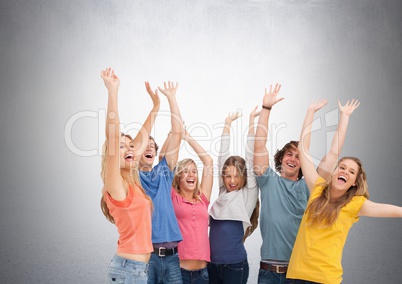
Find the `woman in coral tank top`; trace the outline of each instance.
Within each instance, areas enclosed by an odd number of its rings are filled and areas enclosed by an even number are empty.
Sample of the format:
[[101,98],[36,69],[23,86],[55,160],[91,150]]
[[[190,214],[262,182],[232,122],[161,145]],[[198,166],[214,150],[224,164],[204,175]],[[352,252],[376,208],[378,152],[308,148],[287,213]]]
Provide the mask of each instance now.
[[120,122],[118,112],[118,92],[120,80],[111,68],[107,68],[100,73],[108,92],[108,100],[106,126],[106,141],[103,146],[102,167],[101,175],[104,185],[102,192],[101,205],[102,210],[108,220],[116,225],[119,235],[119,239],[117,243],[117,251],[108,268],[108,277],[109,283],[147,283],[147,277],[148,261],[153,250],[151,239],[151,224],[152,202],[142,189],[138,174],[138,161],[145,148],[143,142],[148,139],[147,129],[150,125],[152,112],[157,112],[160,106],[158,95],[151,97],[154,103],[153,109],[139,133],[134,140],[129,136],[120,132]]

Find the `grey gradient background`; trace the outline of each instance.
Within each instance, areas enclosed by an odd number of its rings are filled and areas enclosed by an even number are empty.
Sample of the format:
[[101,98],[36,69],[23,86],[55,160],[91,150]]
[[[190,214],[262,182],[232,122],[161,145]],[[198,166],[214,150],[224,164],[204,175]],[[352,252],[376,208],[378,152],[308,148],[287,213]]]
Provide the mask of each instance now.
[[[134,132],[152,106],[142,82],[149,80],[154,87],[167,79],[180,82],[177,98],[187,126],[214,158],[223,120],[229,111],[241,110],[244,116],[237,122],[232,151],[242,155],[248,115],[255,105],[260,105],[264,88],[277,81],[283,84],[281,95],[286,99],[274,107],[270,122],[272,131],[269,145],[271,153],[290,139],[297,139],[307,105],[317,98],[328,98],[330,104],[320,112],[321,130],[314,134],[313,154],[318,158],[325,152],[324,141],[329,141],[336,124],[336,102],[356,98],[363,102],[351,118],[347,140],[342,154],[360,157],[365,165],[372,201],[402,205],[400,178],[402,155],[401,147],[402,65],[402,2],[398,0],[318,1],[182,1],[109,1],[101,0],[59,1],[14,1],[0,2],[0,46],[1,58],[0,81],[1,98],[0,173],[0,271],[2,283],[104,283],[107,266],[114,252],[117,236],[115,227],[106,221],[98,207],[101,189],[99,145],[103,142],[104,113],[106,105],[106,90],[100,77],[100,70],[111,65],[121,78],[120,99],[121,120],[126,129]],[[402,219],[360,219],[351,231],[343,255],[344,283],[400,283]],[[250,265],[249,283],[256,283],[261,239],[258,229],[246,243]],[[162,98],[162,109],[153,134],[161,145],[169,129],[167,99]],[[195,156],[184,146],[179,157]],[[218,191],[215,185],[213,201]]]

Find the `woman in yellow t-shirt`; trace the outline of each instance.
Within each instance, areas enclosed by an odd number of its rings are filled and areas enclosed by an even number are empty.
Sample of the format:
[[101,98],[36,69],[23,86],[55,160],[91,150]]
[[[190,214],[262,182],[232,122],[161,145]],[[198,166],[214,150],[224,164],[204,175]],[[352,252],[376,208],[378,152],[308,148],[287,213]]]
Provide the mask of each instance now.
[[[368,200],[369,196],[365,171],[360,160],[354,157],[344,157],[340,159],[329,181],[325,181],[317,172],[309,152],[312,126],[314,114],[326,104],[326,100],[321,100],[310,105],[305,118],[299,143],[300,159],[301,165],[307,185],[311,191],[311,195],[299,229],[292,253],[287,274],[288,283],[295,284],[322,283],[341,283],[343,271],[341,263],[343,248],[349,231],[353,224],[358,221],[360,216],[377,217],[402,217],[402,207],[377,203]],[[348,117],[359,105],[358,101],[352,100],[351,103],[347,102],[344,107],[338,103],[341,110],[341,114]]]

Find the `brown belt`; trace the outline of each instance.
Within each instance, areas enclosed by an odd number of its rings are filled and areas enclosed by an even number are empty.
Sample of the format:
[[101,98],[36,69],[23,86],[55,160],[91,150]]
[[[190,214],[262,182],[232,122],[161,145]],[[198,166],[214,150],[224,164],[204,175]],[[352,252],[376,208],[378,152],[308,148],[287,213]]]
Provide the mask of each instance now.
[[286,273],[287,271],[288,266],[286,265],[275,265],[263,262],[260,262],[260,269],[261,269],[278,273],[283,274],[281,273]]

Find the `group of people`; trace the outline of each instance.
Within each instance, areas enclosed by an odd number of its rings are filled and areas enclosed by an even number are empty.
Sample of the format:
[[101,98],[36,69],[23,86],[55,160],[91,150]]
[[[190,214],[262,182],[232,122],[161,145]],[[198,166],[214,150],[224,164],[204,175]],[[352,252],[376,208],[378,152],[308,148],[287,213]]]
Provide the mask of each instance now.
[[[230,113],[225,119],[218,158],[219,182],[219,195],[215,202],[210,206],[214,174],[213,160],[202,146],[185,130],[176,98],[177,83],[168,82],[154,90],[145,82],[146,89],[153,102],[153,107],[135,138],[120,132],[120,122],[118,112],[118,92],[120,80],[110,67],[100,72],[108,92],[108,101],[106,125],[106,142],[104,143],[101,174],[104,184],[101,201],[101,208],[107,219],[116,225],[119,235],[117,251],[108,268],[108,283],[247,283],[249,268],[244,242],[260,223],[262,242],[258,283],[342,283],[342,272],[341,261],[342,253],[349,229],[361,216],[378,217],[402,217],[402,207],[376,203],[369,201],[365,172],[359,159],[352,157],[338,158],[343,145],[350,116],[360,104],[357,100],[347,101],[345,105],[339,104],[340,120],[329,151],[316,168],[309,153],[312,127],[315,113],[327,104],[326,99],[313,102],[308,108],[299,141],[291,141],[274,155],[275,168],[271,168],[267,145],[269,117],[274,105],[284,99],[277,96],[282,86],[277,84],[265,90],[261,110],[254,109],[250,114],[249,130],[245,147],[245,158],[229,154],[231,123],[240,117],[240,112]],[[160,107],[159,91],[168,99],[171,115],[171,129],[159,153],[159,163],[153,166],[160,147],[150,135],[156,115]],[[189,158],[178,161],[179,150],[182,140],[192,148],[203,164],[200,178],[196,162]]]

